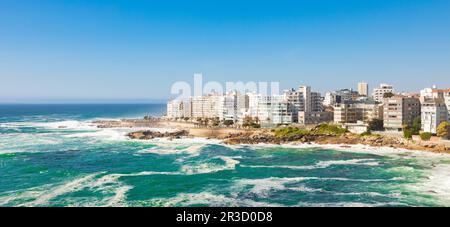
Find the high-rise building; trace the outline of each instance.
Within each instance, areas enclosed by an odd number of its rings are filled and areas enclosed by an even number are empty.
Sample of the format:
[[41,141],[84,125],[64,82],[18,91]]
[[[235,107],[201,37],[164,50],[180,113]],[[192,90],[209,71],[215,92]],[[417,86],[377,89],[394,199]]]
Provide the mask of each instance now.
[[167,103],[167,117],[171,119],[180,118],[184,117],[184,102],[181,100],[172,100]]
[[383,113],[384,129],[389,130],[401,131],[404,125],[412,125],[414,118],[421,116],[421,107],[419,98],[415,97],[409,97],[397,95],[389,98],[385,98],[383,104],[384,106]]
[[364,96],[366,96],[366,98],[369,94],[369,87],[368,83],[364,82],[360,82],[359,84],[358,82],[358,91],[359,95]]
[[247,116],[258,119],[258,120],[262,126],[272,126],[280,124],[289,124],[293,122],[293,115],[290,107],[290,103],[286,99],[284,95],[265,95],[252,93],[248,95],[248,99],[249,107],[247,112],[241,117],[243,118]]
[[445,104],[443,99],[439,98],[430,98],[432,99],[427,99],[422,102],[421,111],[421,116],[422,130],[425,132],[436,134],[437,128],[439,124],[443,122],[448,121],[448,110],[446,105]]
[[374,100],[379,102],[383,102],[384,96],[387,93],[393,93],[394,91],[394,89],[392,85],[384,84],[380,84],[380,86],[379,87],[374,89],[373,92],[373,98]]
[[222,95],[219,99],[218,110],[218,116],[220,120],[232,120],[237,123],[240,113],[243,111],[247,108],[246,103],[246,96],[241,94],[237,92],[231,92],[224,95]]
[[292,112],[294,122],[299,122],[298,117],[299,112],[323,112],[323,107],[322,103],[323,101],[320,93],[311,91],[311,87],[307,86],[300,86],[297,91],[293,89],[284,91],[284,98],[289,104],[290,111]]

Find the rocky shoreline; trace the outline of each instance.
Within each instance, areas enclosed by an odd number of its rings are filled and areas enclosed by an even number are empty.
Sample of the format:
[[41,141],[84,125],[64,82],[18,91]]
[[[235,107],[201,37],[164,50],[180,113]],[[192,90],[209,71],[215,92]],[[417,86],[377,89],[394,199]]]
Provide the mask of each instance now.
[[[149,140],[156,138],[178,139],[186,137],[195,137],[213,139],[220,139],[225,144],[233,145],[246,144],[277,144],[275,145],[294,143],[301,143],[308,144],[312,143],[322,145],[330,144],[339,145],[355,145],[360,144],[375,147],[386,147],[413,150],[429,151],[439,153],[450,153],[450,146],[442,143],[435,143],[424,141],[414,141],[396,137],[376,135],[369,135],[363,136],[351,133],[345,133],[340,135],[320,133],[302,134],[287,136],[277,136],[271,130],[265,129],[248,129],[248,130],[228,128],[195,128],[189,125],[182,125],[182,127],[175,126],[178,130],[173,132],[161,132],[146,130],[141,130],[127,134],[128,139]],[[120,121],[101,121],[93,122],[100,128],[114,128],[163,127],[173,126],[175,125],[168,125],[166,121],[156,120],[122,120]]]
[[287,144],[295,142],[297,143],[327,145],[327,144],[340,145],[355,145],[359,144],[374,147],[386,147],[402,149],[429,151],[439,153],[450,153],[450,146],[446,146],[442,144],[423,143],[419,143],[401,138],[397,138],[381,136],[362,136],[350,133],[338,136],[339,135],[320,134],[287,136],[279,137],[268,133],[258,134],[240,134],[231,135],[223,141],[226,144],[232,145],[243,144]]
[[[326,144],[343,145],[355,145],[359,144],[374,147],[385,147],[403,149],[429,151],[439,153],[450,153],[450,146],[446,146],[441,144],[424,143],[420,143],[400,138],[387,137],[378,135],[362,136],[356,134],[348,133],[342,135],[320,134],[315,134],[288,136],[277,136],[265,130],[257,130],[253,131],[235,133],[231,133],[224,137],[218,138],[207,137],[211,139],[221,139],[223,143],[228,145],[253,144],[272,144],[277,145],[294,143],[328,145]],[[139,131],[126,134],[130,139],[147,140],[157,138],[180,139],[186,137],[194,137],[186,130],[180,130],[175,132],[163,132],[165,133],[150,131]]]

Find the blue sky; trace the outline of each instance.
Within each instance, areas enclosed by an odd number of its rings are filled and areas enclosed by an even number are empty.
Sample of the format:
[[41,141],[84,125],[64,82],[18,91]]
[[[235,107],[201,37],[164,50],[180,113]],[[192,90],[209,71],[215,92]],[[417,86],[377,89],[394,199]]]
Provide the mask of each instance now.
[[144,100],[160,100],[169,97],[171,84],[177,81],[192,81],[194,73],[202,73],[206,81],[279,81],[281,88],[297,87],[301,84],[307,84],[322,92],[339,88],[356,88],[356,83],[363,80],[369,82],[372,88],[382,82],[392,83],[401,91],[417,91],[421,88],[435,84],[441,87],[450,87],[450,0],[340,0],[270,1],[186,1],[52,0],[1,0],[0,5],[0,102],[136,102]]

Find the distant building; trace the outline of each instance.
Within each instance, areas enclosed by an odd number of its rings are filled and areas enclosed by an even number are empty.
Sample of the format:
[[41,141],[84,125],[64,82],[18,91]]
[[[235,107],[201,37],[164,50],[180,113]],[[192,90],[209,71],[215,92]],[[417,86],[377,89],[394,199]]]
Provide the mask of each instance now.
[[283,95],[265,95],[250,93],[252,94],[248,94],[249,104],[248,112],[247,110],[243,115],[242,118],[246,117],[246,116],[258,119],[258,120],[263,127],[269,127],[274,126],[280,124],[288,124],[293,123],[293,115],[290,109],[290,105]]
[[212,93],[204,96],[196,96],[191,98],[192,102],[192,118],[213,118],[220,117],[219,111],[221,103],[222,95],[216,93]]
[[422,130],[425,132],[436,134],[437,128],[439,124],[443,122],[448,121],[448,110],[446,105],[445,104],[443,99],[437,98],[430,98],[432,99],[427,99],[422,102],[421,111],[421,116]]
[[230,93],[223,95],[219,98],[219,102],[217,112],[218,110],[218,116],[220,120],[231,120],[235,122],[237,122],[240,116],[243,111],[248,108],[248,104],[246,95],[243,95],[237,92],[230,92]]
[[297,91],[293,89],[284,91],[284,100],[289,103],[289,108],[292,113],[293,117],[293,122],[299,122],[298,115],[299,112],[322,112],[324,108],[322,104],[323,101],[320,93],[311,91],[311,87],[307,86],[300,86]]
[[360,82],[359,84],[358,82],[358,91],[359,95],[368,97],[369,95],[369,87],[368,83],[364,82]]
[[327,122],[332,122],[333,120],[333,112],[328,111],[314,112],[307,112],[302,111],[298,112],[298,123],[301,124],[306,125],[315,124],[319,124]]
[[353,104],[341,103],[343,104],[336,104],[334,108],[334,123],[339,124],[352,123],[356,123],[357,121],[357,113],[356,109]]
[[442,99],[444,102],[447,108],[448,112],[448,117],[450,120],[450,89],[437,89],[436,85],[431,88],[426,88],[420,91],[420,99],[422,103],[426,100],[429,99],[436,99],[434,98]]
[[392,85],[384,84],[380,84],[380,86],[379,87],[374,89],[372,95],[374,100],[378,102],[383,102],[384,96],[387,93],[394,93],[394,89]]
[[172,100],[174,101],[169,101],[167,104],[167,117],[171,119],[180,118],[184,117],[185,115],[184,106],[185,108],[185,102],[184,102],[181,100]]
[[343,89],[332,92],[327,92],[324,99],[323,104],[323,105],[328,106],[333,106],[333,105],[342,103],[350,101],[354,101],[358,99],[359,95],[359,93],[358,92],[351,89]]
[[323,103],[324,106],[332,106],[337,103],[336,97],[335,93],[331,92],[327,92],[325,95]]
[[365,123],[369,123],[371,121],[375,119],[383,119],[383,105],[377,102],[368,100],[364,100],[366,101],[359,101],[354,103],[353,105],[356,110],[356,115],[357,121],[361,121]]
[[356,123],[357,121],[361,121],[365,123],[369,123],[372,119],[383,119],[383,106],[379,103],[372,100],[365,99],[367,100],[354,101],[350,101],[343,103],[335,105],[334,110],[334,122],[337,124],[352,123]]
[[412,125],[414,118],[421,116],[421,107],[419,98],[413,97],[408,97],[397,95],[390,98],[385,98],[383,103],[384,103],[383,115],[384,127],[387,130],[392,130],[401,131],[404,125]]

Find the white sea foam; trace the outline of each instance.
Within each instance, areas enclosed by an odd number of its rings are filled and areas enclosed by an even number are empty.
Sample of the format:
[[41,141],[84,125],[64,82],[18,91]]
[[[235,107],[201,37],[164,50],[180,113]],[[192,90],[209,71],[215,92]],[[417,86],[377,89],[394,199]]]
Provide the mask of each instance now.
[[89,137],[107,140],[121,141],[125,141],[127,139],[125,135],[129,132],[129,130],[117,129],[97,129],[92,131],[86,132],[75,133],[66,135],[63,137],[70,138],[84,138]]
[[66,120],[68,121],[48,122],[12,122],[4,123],[0,126],[5,127],[13,128],[24,127],[34,127],[38,128],[57,129],[70,129],[83,130],[87,130],[96,128],[96,126],[90,122],[82,121],[70,120]]
[[[232,170],[241,162],[230,157],[224,156],[219,156],[216,158],[219,158],[225,162],[225,164],[221,165],[213,163],[203,163],[191,165],[183,165],[181,168],[181,172],[188,174],[197,174],[212,173],[227,170]],[[242,158],[240,157],[233,157],[236,158]]]
[[290,184],[311,180],[328,181],[344,181],[367,182],[377,182],[394,181],[397,179],[358,179],[344,178],[324,177],[326,178],[318,177],[295,177],[287,178],[269,177],[271,178],[253,179],[243,179],[236,181],[234,186],[239,190],[241,190],[247,186],[253,186],[249,192],[253,193],[261,197],[268,197],[272,191],[281,191],[288,190],[308,192],[315,192],[324,191],[320,189],[309,188],[304,186],[286,186]]
[[[37,134],[21,133],[9,133],[3,134],[0,138],[0,154],[14,153],[29,152],[37,152],[34,146],[39,145],[54,145],[62,143],[63,141],[61,138],[52,133],[41,133]],[[43,151],[38,151],[39,153]]]
[[279,207],[283,205],[277,204],[261,202],[257,202],[249,199],[243,199],[239,198],[229,197],[208,192],[202,192],[200,193],[179,193],[176,197],[170,198],[164,198],[152,199],[152,204],[159,204],[166,207],[177,206],[207,205],[213,207],[224,207],[222,206],[231,207],[274,207],[272,206]]
[[333,165],[356,165],[371,166],[375,166],[379,165],[379,163],[375,161],[373,160],[375,159],[352,159],[348,160],[339,160],[321,161],[314,165],[301,166],[287,165],[274,165],[270,166],[258,165],[242,165],[242,167],[255,168],[282,168],[298,170],[309,170],[316,169],[327,168]]
[[444,206],[450,206],[450,164],[442,164],[428,170],[424,172],[427,177],[424,178],[417,183],[407,185],[407,188],[412,191],[427,194],[431,194],[438,197],[439,203]]
[[[27,201],[18,204],[15,206],[37,206],[48,205],[51,200],[59,196],[69,193],[87,189],[95,191],[99,191],[105,194],[111,194],[113,195],[90,205],[101,206],[125,206],[126,194],[132,187],[128,185],[124,185],[119,181],[119,177],[145,176],[154,175],[177,175],[181,173],[173,172],[163,172],[143,171],[143,172],[124,174],[107,174],[98,178],[102,173],[91,174],[72,180],[58,184],[45,185],[24,190],[7,192],[0,196],[0,205],[4,205],[16,201]],[[81,207],[83,204],[78,203]]]
[[[195,156],[199,154],[204,146],[207,146],[204,144],[188,144],[187,147],[186,146],[186,145],[179,144],[179,145],[176,144],[158,143],[156,147],[152,147],[152,148],[139,151],[138,153],[143,154],[149,153],[154,154],[164,155],[183,154],[190,154],[191,156]],[[185,146],[187,148],[181,148]]]
[[306,203],[302,202],[298,204],[297,205],[297,206],[306,207],[376,207],[395,206],[405,206],[408,205],[400,202],[388,202],[370,203],[350,202],[345,202],[325,203]]
[[267,144],[241,145],[242,146],[250,147],[255,149],[262,148],[270,148],[279,147],[284,148],[305,149],[309,148],[326,149],[355,153],[373,154],[376,155],[392,157],[411,158],[421,157],[428,158],[450,158],[450,154],[442,153],[426,152],[418,150],[410,150],[401,148],[381,147],[375,147],[367,145],[359,144],[352,145],[344,144],[327,144],[305,143],[297,143],[292,143],[278,145],[274,144]]
[[52,199],[58,196],[72,192],[80,190],[86,187],[85,183],[92,180],[97,174],[92,174],[79,178],[52,189],[41,194],[33,201],[28,203],[23,204],[23,206],[37,206],[46,204]]

